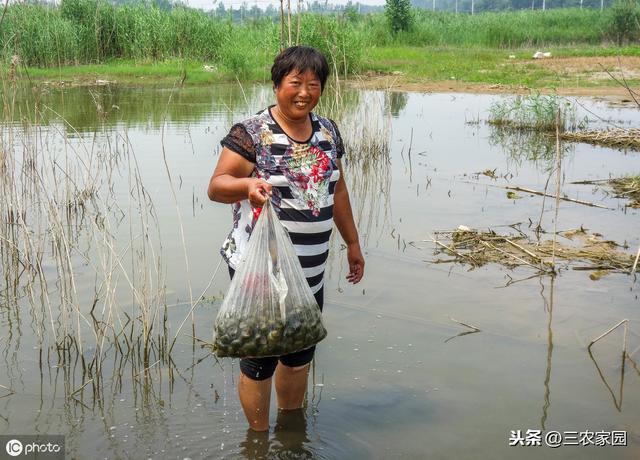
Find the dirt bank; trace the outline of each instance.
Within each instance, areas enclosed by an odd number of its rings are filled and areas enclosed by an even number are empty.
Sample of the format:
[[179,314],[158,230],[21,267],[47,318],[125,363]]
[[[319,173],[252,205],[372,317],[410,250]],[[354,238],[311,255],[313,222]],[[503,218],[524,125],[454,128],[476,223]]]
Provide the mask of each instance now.
[[640,78],[640,57],[632,56],[620,57],[570,57],[507,61],[516,67],[537,66],[554,72],[562,84],[546,87],[530,88],[526,86],[483,83],[472,83],[454,80],[434,81],[417,79],[415,76],[409,77],[400,72],[389,74],[369,73],[350,80],[350,84],[359,88],[419,92],[453,92],[476,93],[527,93],[533,90],[543,93],[553,93],[565,95],[601,96],[619,102],[631,102],[628,91],[613,80],[611,74],[620,80],[631,81],[632,87],[640,91],[640,87],[637,83]]

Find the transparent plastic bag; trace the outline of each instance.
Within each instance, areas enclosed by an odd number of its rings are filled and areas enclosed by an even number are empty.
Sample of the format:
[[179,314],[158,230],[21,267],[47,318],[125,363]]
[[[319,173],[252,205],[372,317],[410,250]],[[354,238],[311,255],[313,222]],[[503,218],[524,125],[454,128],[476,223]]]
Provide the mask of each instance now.
[[278,356],[295,352],[311,347],[326,337],[327,333],[322,321],[321,311],[307,282],[289,235],[280,222],[269,200],[265,204],[250,237],[247,249],[238,267],[214,324],[214,352],[219,357],[257,357]]

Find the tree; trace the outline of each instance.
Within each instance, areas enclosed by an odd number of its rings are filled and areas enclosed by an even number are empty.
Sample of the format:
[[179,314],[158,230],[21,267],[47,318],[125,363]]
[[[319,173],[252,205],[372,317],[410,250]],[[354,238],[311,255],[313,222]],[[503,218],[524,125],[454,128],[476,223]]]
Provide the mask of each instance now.
[[413,12],[410,0],[386,0],[385,10],[385,14],[391,30],[394,34],[402,31],[406,31],[410,29],[413,23]]
[[610,34],[615,38],[619,46],[622,46],[625,41],[633,42],[640,37],[640,8],[635,0],[616,0],[610,10],[609,29]]

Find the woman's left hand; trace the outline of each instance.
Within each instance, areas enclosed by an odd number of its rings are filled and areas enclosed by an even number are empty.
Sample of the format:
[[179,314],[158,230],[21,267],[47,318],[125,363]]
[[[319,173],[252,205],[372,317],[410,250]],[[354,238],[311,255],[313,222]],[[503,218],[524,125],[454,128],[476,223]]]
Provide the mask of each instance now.
[[357,284],[362,278],[364,274],[364,267],[365,263],[359,243],[354,243],[347,246],[347,256],[349,267],[349,272],[346,278],[349,282],[353,284]]

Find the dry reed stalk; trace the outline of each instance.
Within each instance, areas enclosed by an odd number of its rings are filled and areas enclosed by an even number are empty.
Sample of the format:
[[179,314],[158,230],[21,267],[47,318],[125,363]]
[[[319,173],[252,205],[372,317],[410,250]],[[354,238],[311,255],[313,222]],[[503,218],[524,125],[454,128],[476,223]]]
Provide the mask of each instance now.
[[[165,144],[164,141],[164,132],[168,113],[168,109],[172,99],[173,91],[172,91],[167,102],[164,120],[162,124],[161,133],[161,148],[163,156],[163,160],[169,183],[177,214],[185,263],[190,304],[194,306],[193,293],[190,274],[189,262],[184,231],[183,221],[181,215],[178,199],[172,179],[170,169],[167,161]],[[192,309],[191,317],[192,323],[192,329],[195,336],[195,322]],[[171,352],[175,344],[176,338],[174,338],[169,349],[169,353]]]
[[297,7],[297,24],[296,41],[296,45],[300,45],[300,26],[302,10],[301,6],[303,0],[298,0]]
[[553,235],[553,241],[552,258],[551,263],[554,271],[555,269],[555,254],[557,238],[557,223],[559,211],[560,199],[561,177],[561,164],[560,131],[560,115],[561,117],[560,109],[558,109],[556,115],[556,168],[555,166],[556,174],[556,183],[555,206],[554,228]]
[[[129,175],[135,185],[129,189],[136,190],[143,238],[138,239],[143,243],[132,265],[133,277],[129,279],[122,261],[129,249],[118,255],[107,215],[110,209],[118,209],[117,203],[105,203],[101,210],[94,199],[98,189],[112,183],[111,177],[114,165],[110,155],[100,156],[96,141],[97,134],[87,140],[63,118],[59,117],[68,131],[76,132],[79,142],[73,142],[58,126],[52,125],[49,131],[63,140],[63,161],[54,153],[49,153],[48,141],[37,124],[26,123],[20,128],[5,129],[0,123],[0,214],[10,216],[10,220],[0,219],[0,247],[6,283],[12,276],[18,302],[17,289],[22,286],[32,306],[40,295],[43,315],[47,309],[56,352],[64,370],[66,395],[74,396],[77,392],[69,379],[76,375],[76,367],[94,377],[87,381],[93,384],[95,397],[101,386],[102,359],[108,348],[106,331],[112,331],[116,352],[132,357],[134,349],[144,355],[142,362],[147,362],[150,356],[163,352],[163,345],[154,343],[152,332],[159,319],[159,300],[163,290],[159,281],[157,291],[154,287],[151,260],[157,260],[156,273],[161,276],[153,243],[145,243],[153,227],[149,221],[153,214],[149,212],[150,199],[141,183],[138,169]],[[120,314],[116,299],[118,278],[122,276],[128,280],[141,311],[142,334],[137,334],[137,321],[128,319],[117,328],[114,321]],[[81,309],[77,286],[76,259],[80,256],[96,273],[97,287],[90,321]],[[60,298],[58,306],[51,301],[43,264],[45,257],[52,261],[57,273]],[[88,234],[95,242],[104,241],[94,246],[97,261],[102,268],[93,264],[91,258],[80,249],[80,233],[86,229],[86,223],[91,223],[95,231]],[[93,358],[87,363],[83,351],[89,340],[82,331],[87,328],[92,332],[96,348]],[[45,336],[45,325],[37,319],[37,334],[41,344]],[[102,313],[94,310],[104,292]],[[120,336],[125,338],[127,350],[119,345]],[[17,131],[21,139],[15,143],[14,135]],[[129,338],[124,332],[129,324]],[[46,249],[50,241],[50,257]],[[133,341],[132,336],[145,338]],[[85,220],[85,213],[92,215]],[[38,281],[40,294],[36,288]]]
[[450,320],[459,324],[466,327],[479,332],[481,329],[477,327],[464,322],[459,321],[453,318],[454,317],[449,317]]
[[187,319],[192,316],[195,308],[204,298],[207,291],[211,285],[221,265],[222,260],[220,260],[209,281],[207,285],[201,294],[196,301],[191,306],[190,310],[181,323],[176,332],[170,346],[169,350],[170,352],[176,342],[178,336]]
[[288,39],[288,44],[289,48],[292,44],[291,25],[291,0],[287,0],[287,19]]
[[589,349],[597,342],[609,334],[622,325],[624,325],[623,346],[623,353],[627,352],[626,351],[627,340],[628,330],[628,326],[627,328],[628,319],[623,319],[615,325],[594,339],[590,342],[587,348]]
[[634,275],[635,272],[640,258],[640,246],[639,248],[635,258],[631,271],[631,275]]

